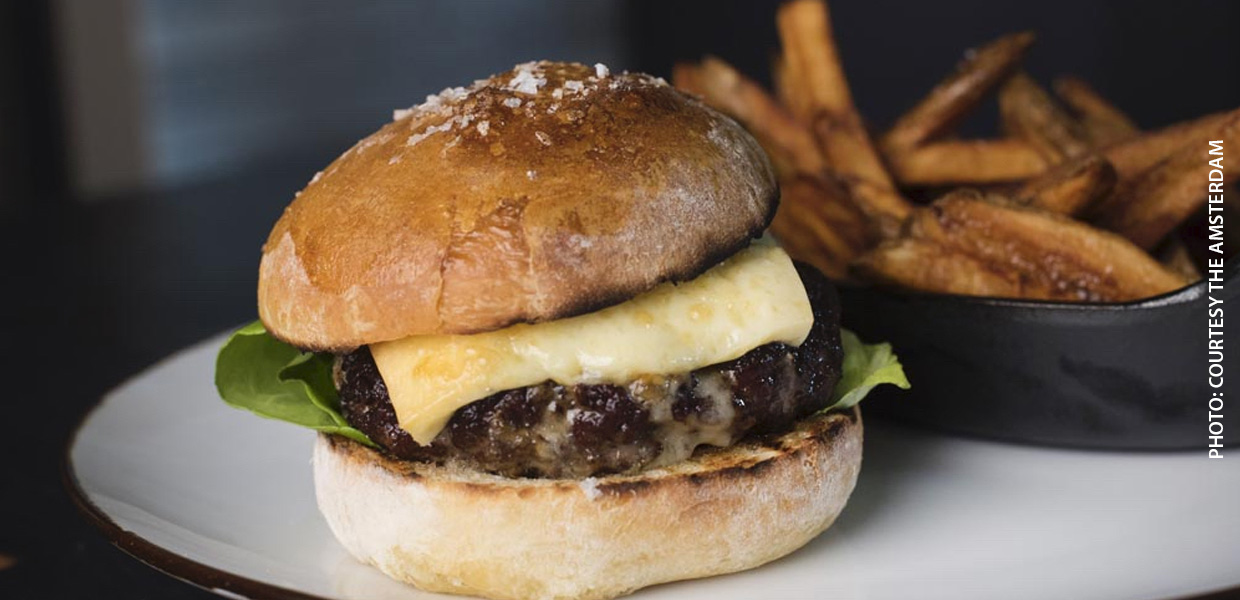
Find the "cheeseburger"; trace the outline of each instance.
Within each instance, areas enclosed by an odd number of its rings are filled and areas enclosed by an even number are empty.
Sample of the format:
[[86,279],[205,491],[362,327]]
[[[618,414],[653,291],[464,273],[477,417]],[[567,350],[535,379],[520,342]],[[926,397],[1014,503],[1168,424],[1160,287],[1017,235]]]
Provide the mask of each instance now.
[[318,504],[334,535],[351,554],[390,576],[427,590],[508,599],[616,597],[653,584],[749,569],[794,551],[833,523],[853,489],[862,459],[862,421],[855,402],[877,383],[907,384],[888,348],[862,346],[839,328],[839,304],[830,282],[810,267],[793,261],[763,233],[777,209],[779,188],[759,144],[736,123],[653,77],[576,64],[538,62],[429,97],[351,148],[312,180],[281,215],[264,246],[259,275],[257,322],[237,332],[221,350],[215,381],[229,404],[320,430],[312,457]]

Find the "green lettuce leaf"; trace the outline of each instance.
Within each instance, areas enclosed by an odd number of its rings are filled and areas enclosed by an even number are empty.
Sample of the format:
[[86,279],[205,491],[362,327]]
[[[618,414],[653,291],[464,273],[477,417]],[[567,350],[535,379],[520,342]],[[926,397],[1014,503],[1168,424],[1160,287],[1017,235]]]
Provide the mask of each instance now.
[[875,387],[882,384],[891,384],[903,389],[909,389],[911,386],[898,359],[892,351],[890,344],[886,343],[866,345],[850,330],[841,329],[841,338],[844,354],[841,378],[837,384],[833,394],[833,403],[825,410],[850,408],[858,403]]
[[339,411],[339,398],[332,380],[332,356],[301,351],[270,336],[260,321],[255,321],[234,333],[221,348],[216,363],[215,384],[220,395],[227,404],[267,418],[285,421],[320,431],[342,435],[374,447],[366,435],[348,425]]
[[[216,363],[215,384],[220,395],[229,406],[246,410],[263,417],[285,421],[315,430],[342,435],[371,446],[376,446],[365,434],[349,425],[340,413],[339,397],[332,380],[332,354],[302,352],[268,334],[261,322],[255,321],[234,333],[221,348]],[[825,410],[850,408],[859,402],[875,387],[882,384],[892,384],[906,390],[911,386],[889,344],[864,345],[851,331],[841,330],[844,355],[842,375],[835,389],[832,404]]]

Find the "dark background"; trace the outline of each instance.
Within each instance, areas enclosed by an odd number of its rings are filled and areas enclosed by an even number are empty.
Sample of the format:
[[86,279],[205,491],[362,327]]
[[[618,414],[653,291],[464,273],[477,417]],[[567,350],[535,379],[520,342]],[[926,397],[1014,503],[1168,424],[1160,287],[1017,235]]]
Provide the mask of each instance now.
[[[763,81],[776,44],[772,2],[647,1],[619,2],[364,2],[113,0],[61,0],[53,3],[0,1],[0,355],[6,370],[6,428],[0,438],[0,598],[201,598],[207,594],[164,576],[117,551],[76,513],[60,481],[63,448],[76,421],[110,387],[178,348],[253,318],[259,246],[283,206],[309,178],[348,146],[389,119],[391,109],[415,104],[425,95],[534,58],[569,59],[667,75],[674,60],[716,53]],[[881,129],[953,67],[964,49],[1013,30],[1033,29],[1040,35],[1027,66],[1043,83],[1060,74],[1081,75],[1147,128],[1240,105],[1240,2],[996,2],[958,0],[942,2],[834,2],[836,32],[858,106],[871,124]],[[973,133],[993,132],[993,107],[966,126]]]

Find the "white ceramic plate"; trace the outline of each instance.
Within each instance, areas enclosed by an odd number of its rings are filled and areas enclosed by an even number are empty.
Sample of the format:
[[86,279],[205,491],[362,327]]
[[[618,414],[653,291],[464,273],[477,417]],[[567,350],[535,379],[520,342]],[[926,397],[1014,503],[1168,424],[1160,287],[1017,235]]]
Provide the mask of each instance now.
[[[866,433],[865,464],[856,492],[838,522],[821,537],[789,557],[746,573],[654,587],[635,594],[634,599],[708,598],[712,600],[765,598],[970,599],[1137,599],[1181,597],[1240,585],[1240,448],[1223,460],[1206,460],[1204,452],[1129,454],[1042,449],[952,438],[870,423]],[[183,351],[115,390],[86,418],[69,450],[69,477],[81,507],[122,548],[163,571],[228,596],[394,600],[437,597],[394,582],[352,560],[334,540],[315,508],[309,459],[313,433],[228,408],[215,395],[211,374],[220,337]]]

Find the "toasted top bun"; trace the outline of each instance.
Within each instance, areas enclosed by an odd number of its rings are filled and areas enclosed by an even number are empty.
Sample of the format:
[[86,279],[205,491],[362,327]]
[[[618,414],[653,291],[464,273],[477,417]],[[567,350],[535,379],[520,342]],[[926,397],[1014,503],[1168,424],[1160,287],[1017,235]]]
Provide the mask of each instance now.
[[526,64],[464,88],[449,89],[406,112],[351,148],[312,180],[280,217],[263,248],[258,287],[259,316],[273,335],[302,348],[338,350],[420,334],[481,332],[520,322],[538,322],[587,312],[631,298],[663,281],[690,279],[741,248],[764,229],[775,212],[778,191],[771,168],[757,143],[735,122],[648,75],[607,73],[605,67],[543,62]]
[[469,470],[393,460],[345,438],[320,434],[313,459],[318,504],[335,536],[351,554],[392,577],[430,591],[473,595],[502,600],[609,599],[658,583],[716,575],[755,567],[795,551],[828,527],[840,513],[854,487],[861,464],[863,429],[858,409],[811,416],[780,437],[747,440],[731,447],[698,452],[689,460],[637,474],[573,480],[503,478]]

